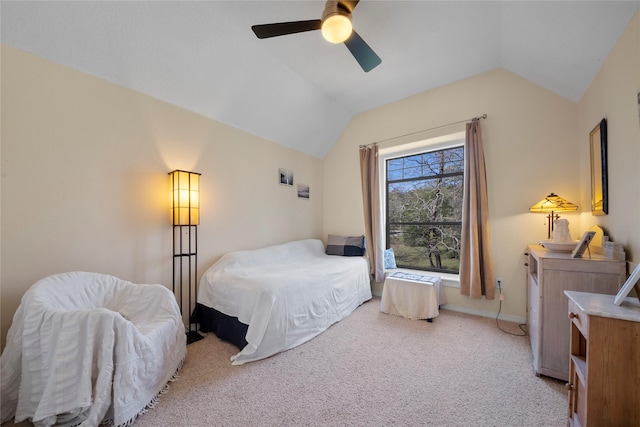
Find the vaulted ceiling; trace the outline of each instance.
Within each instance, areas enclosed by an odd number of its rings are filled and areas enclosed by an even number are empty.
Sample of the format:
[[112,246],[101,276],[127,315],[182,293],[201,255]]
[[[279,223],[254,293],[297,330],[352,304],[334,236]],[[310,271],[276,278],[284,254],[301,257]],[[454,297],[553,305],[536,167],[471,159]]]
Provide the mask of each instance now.
[[6,44],[149,95],[314,156],[324,158],[351,118],[360,113],[436,87],[497,68],[504,68],[577,103],[637,9],[639,1],[389,1],[361,0],[352,14],[354,28],[382,59],[382,64],[365,74],[344,45],[325,42],[319,30],[260,40],[251,31],[250,25],[321,18],[325,2],[311,1],[1,1],[1,43]]

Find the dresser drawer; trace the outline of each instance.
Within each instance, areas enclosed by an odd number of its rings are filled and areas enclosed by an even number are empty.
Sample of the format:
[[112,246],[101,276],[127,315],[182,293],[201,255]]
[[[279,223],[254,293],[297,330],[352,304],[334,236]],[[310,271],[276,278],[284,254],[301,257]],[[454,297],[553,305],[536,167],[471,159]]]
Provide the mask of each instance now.
[[588,330],[589,316],[583,313],[581,309],[577,305],[574,301],[569,300],[568,308],[568,315],[571,320],[576,326],[585,338],[587,338]]

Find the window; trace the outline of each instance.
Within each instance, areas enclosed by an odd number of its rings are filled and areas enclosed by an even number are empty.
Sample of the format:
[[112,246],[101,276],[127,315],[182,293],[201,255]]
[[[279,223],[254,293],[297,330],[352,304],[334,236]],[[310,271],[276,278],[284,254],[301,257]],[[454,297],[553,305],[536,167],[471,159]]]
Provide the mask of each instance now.
[[433,149],[393,158],[387,157],[385,161],[386,231],[386,247],[394,249],[398,267],[458,274],[462,223],[462,209],[464,166],[464,145],[458,145],[440,149]]

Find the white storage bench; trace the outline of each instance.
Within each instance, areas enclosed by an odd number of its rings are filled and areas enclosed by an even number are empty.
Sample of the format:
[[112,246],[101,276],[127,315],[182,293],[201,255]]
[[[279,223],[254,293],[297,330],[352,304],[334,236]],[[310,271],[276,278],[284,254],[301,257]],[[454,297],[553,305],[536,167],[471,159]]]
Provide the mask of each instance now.
[[430,321],[435,317],[439,315],[439,306],[445,303],[441,277],[437,277],[396,271],[386,276],[383,288],[380,310],[384,313],[396,315],[415,320],[422,319],[426,319]]

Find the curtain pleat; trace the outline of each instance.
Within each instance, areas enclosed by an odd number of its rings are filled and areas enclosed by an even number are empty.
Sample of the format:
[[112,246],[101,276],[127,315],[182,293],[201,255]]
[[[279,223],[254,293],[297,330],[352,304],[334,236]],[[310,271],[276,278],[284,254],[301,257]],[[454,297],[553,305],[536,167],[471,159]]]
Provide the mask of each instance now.
[[464,190],[463,201],[463,223],[460,262],[460,293],[475,299],[484,296],[488,299],[493,299],[495,290],[493,269],[490,255],[488,215],[488,200],[486,180],[486,173],[480,124],[477,119],[466,125]]
[[378,146],[374,144],[373,146],[360,147],[360,161],[365,227],[365,236],[370,267],[370,275],[376,282],[380,282],[384,280],[384,243],[382,231],[382,218],[380,198],[379,177]]

